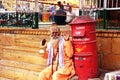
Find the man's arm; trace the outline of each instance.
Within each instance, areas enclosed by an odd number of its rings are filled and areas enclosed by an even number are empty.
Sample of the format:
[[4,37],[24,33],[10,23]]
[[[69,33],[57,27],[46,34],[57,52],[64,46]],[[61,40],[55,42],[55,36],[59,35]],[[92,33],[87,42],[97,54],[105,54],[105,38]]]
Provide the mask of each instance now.
[[68,57],[72,57],[73,55],[73,48],[72,44],[70,40],[66,41],[65,42],[65,52]]
[[40,43],[40,48],[39,53],[43,53],[43,58],[46,59],[48,58],[48,51],[46,50],[47,48],[47,43],[46,39],[42,39],[42,41]]
[[65,41],[64,47],[65,45],[65,52],[68,57],[72,57],[73,55],[73,46],[71,42],[70,37],[71,32],[69,30],[67,31],[66,32],[63,36]]

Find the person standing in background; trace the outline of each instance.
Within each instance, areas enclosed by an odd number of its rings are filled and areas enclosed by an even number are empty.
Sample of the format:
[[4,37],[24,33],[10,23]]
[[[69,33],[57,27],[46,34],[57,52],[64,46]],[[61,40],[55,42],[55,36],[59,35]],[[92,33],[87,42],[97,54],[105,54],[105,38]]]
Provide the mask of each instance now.
[[17,4],[17,6],[15,8],[16,11],[18,12],[22,11],[20,4]]
[[66,13],[64,9],[64,7],[59,0],[58,4],[59,8],[60,9],[56,10],[55,17],[55,21],[57,25],[66,25],[66,21],[65,23],[66,17]]
[[61,5],[62,5],[60,0],[59,2],[58,0],[57,4],[59,7],[59,9]]
[[65,10],[66,10],[67,3],[65,2],[67,1],[63,1],[63,5]]
[[51,21],[55,21],[54,17],[56,9],[55,5],[53,3],[51,6],[51,14],[50,19]]
[[3,4],[2,5],[2,0],[0,0],[0,11],[6,11],[6,10]]
[[[0,12],[6,11],[6,10],[3,4],[2,5],[2,0],[0,0]],[[4,19],[2,18],[7,14],[0,13],[0,19]]]
[[5,9],[4,5],[2,4],[2,0],[0,0],[0,9]]
[[66,20],[65,19],[66,23],[70,23],[75,17],[75,13],[72,11],[72,7],[70,5],[68,8]]
[[42,13],[44,9],[44,4],[43,3],[39,3],[39,20],[42,21]]

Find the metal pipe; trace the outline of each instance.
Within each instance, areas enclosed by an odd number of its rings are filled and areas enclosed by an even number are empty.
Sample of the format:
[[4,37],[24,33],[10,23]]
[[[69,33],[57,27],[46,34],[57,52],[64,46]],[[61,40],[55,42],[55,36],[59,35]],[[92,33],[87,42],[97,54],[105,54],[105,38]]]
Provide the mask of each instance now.
[[108,8],[107,7],[107,0],[104,0],[104,9]]

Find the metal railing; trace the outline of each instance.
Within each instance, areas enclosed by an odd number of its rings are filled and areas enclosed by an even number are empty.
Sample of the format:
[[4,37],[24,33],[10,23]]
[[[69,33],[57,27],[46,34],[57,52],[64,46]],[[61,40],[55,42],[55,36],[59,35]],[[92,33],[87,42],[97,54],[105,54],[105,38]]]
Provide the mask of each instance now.
[[120,29],[120,15],[119,17],[120,13],[120,1],[118,0],[104,0],[104,3],[100,3],[102,4],[99,3],[103,1],[101,0],[99,0],[97,12],[98,16],[97,23],[97,28],[110,29]]
[[5,27],[5,26],[8,27],[12,27],[10,26],[15,27],[19,27],[17,26],[22,27],[27,27],[25,28],[34,26],[34,13],[18,12],[12,11],[2,11],[4,12],[0,12],[0,26]]
[[[89,15],[95,19],[97,23],[96,28],[99,29],[120,29],[120,1],[118,0],[80,0],[81,3],[80,8],[81,15]],[[87,5],[83,4],[85,3],[89,3]]]
[[[118,0],[80,0],[80,11],[82,14],[83,15],[89,15],[95,19],[97,23],[96,28],[99,29],[120,29],[120,1]],[[27,27],[25,28],[33,27],[33,28],[38,25],[40,24],[38,24],[40,20],[35,19],[38,17],[39,19],[39,13],[36,14],[36,12],[24,12],[8,11],[3,11],[1,12],[0,10],[0,26],[5,27],[3,26],[11,27],[9,26],[22,27]],[[87,1],[89,2],[84,2]],[[85,4],[87,5],[84,5]]]

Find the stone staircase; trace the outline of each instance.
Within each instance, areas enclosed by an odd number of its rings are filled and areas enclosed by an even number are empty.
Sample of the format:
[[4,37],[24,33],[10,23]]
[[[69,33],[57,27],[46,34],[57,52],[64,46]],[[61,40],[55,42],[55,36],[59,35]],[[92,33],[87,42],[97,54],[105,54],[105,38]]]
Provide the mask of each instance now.
[[[13,36],[14,41],[13,39],[14,42],[13,43],[15,44],[11,45],[3,46],[2,51],[0,54],[0,80],[36,80],[38,79],[38,75],[40,71],[44,69],[46,65],[46,59],[43,58],[44,53],[39,53],[39,50],[43,48],[40,47],[40,40],[46,36],[38,35],[25,35],[17,34]],[[11,41],[10,43],[12,43]],[[10,38],[10,35],[9,36]]]
[[[0,61],[0,80],[38,80],[38,76],[39,72],[45,68],[46,64],[46,59],[44,59],[44,53],[39,53],[40,48],[41,49],[43,50],[45,48],[41,47],[40,46],[40,41],[44,38],[46,38],[47,41],[49,41],[49,35],[48,31],[41,30],[43,31],[38,30],[34,30],[14,29],[0,29]],[[69,79],[70,80],[78,80],[78,76],[74,76],[73,78]],[[88,79],[91,80],[102,80],[104,79],[96,78],[94,79]],[[61,33],[64,33],[64,27],[62,27],[63,32]]]

